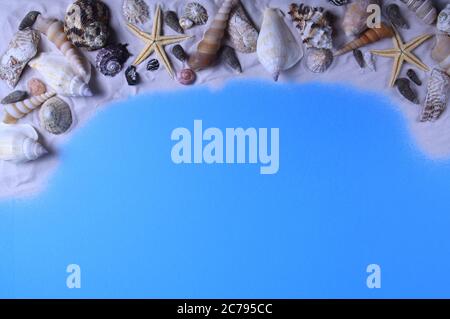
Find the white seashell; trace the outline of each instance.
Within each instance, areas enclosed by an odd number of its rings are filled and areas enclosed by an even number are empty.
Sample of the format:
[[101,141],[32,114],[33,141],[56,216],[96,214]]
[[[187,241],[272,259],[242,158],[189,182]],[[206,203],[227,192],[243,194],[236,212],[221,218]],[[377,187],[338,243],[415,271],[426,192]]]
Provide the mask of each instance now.
[[442,32],[444,32],[450,35],[450,4],[447,4],[446,8],[441,11],[438,17],[437,26],[438,30]]
[[410,10],[416,13],[417,17],[418,17],[425,23],[430,25],[434,23],[436,21],[437,15],[437,10],[433,5],[433,4],[432,0],[401,0],[403,3],[407,5]]
[[53,97],[44,103],[41,108],[39,112],[39,116],[40,122],[41,127],[47,131],[52,134],[58,135],[64,133],[71,127],[72,123],[72,115],[70,107],[66,102],[57,97]]
[[450,79],[448,75],[444,72],[438,69],[434,69],[432,72],[428,82],[428,89],[425,104],[420,117],[420,121],[436,121],[445,110],[449,98],[450,84]]
[[29,125],[20,125],[0,124],[0,160],[18,162],[25,162],[35,160],[48,153],[44,147],[38,142],[38,135],[35,129]]
[[194,22],[191,20],[185,17],[181,17],[179,21],[181,27],[185,30],[191,29],[194,25]]
[[444,34],[440,34],[436,35],[436,42],[435,46],[432,51],[432,57],[434,61],[438,62],[440,67],[446,70],[449,75],[450,73],[450,37],[449,35],[442,33]]
[[38,96],[34,96],[28,99],[14,103],[5,105],[4,108],[4,115],[3,122],[9,124],[13,124],[34,110],[42,105],[46,101],[56,94],[53,92],[48,92]]
[[36,58],[30,61],[29,65],[33,68],[40,72],[40,73],[44,78],[45,82],[59,94],[66,96],[70,96],[77,97],[82,96],[86,97],[93,96],[93,94],[89,87],[77,73],[73,69],[71,65],[63,56],[51,53],[42,53]]
[[348,5],[346,9],[345,15],[342,23],[343,29],[346,35],[350,37],[359,35],[368,28],[367,21],[371,13],[367,9],[369,5],[374,4],[378,4],[378,0],[356,0]]
[[306,66],[311,72],[316,73],[323,73],[329,68],[333,61],[333,53],[330,51],[332,50],[324,49],[311,48],[307,50],[306,57]]
[[368,51],[363,54],[364,60],[366,64],[366,65],[372,72],[376,72],[376,66],[375,59],[375,55],[372,54],[371,51]]
[[263,22],[257,43],[257,53],[260,63],[265,67],[267,71],[271,73],[276,82],[281,72],[289,69],[296,65],[300,61],[303,56],[303,50],[297,42],[292,33],[276,9],[271,9],[269,8],[265,10]]
[[40,37],[39,33],[33,30],[27,29],[29,30],[18,31],[10,42],[7,51],[0,57],[0,78],[6,81],[11,88],[14,88],[19,80],[24,69],[28,62],[36,55]]
[[150,20],[149,8],[147,4],[146,4],[144,0],[124,0],[122,6],[123,14],[128,23],[135,24],[143,24]]
[[239,4],[231,12],[227,30],[231,40],[233,46],[235,50],[244,53],[254,53],[256,50],[257,41],[258,37],[258,32],[257,30],[246,13],[245,10],[241,4]]

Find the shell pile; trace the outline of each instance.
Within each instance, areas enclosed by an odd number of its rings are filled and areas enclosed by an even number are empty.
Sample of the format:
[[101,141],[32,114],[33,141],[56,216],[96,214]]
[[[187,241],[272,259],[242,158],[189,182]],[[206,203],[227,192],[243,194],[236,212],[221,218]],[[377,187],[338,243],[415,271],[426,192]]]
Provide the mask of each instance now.
[[428,121],[433,121],[437,120],[444,111],[446,107],[449,98],[450,84],[450,79],[448,75],[444,72],[438,69],[433,69],[430,77],[428,83],[426,100],[419,120],[423,122]]
[[16,124],[12,125],[6,124],[0,124],[0,160],[16,162],[26,162],[38,159],[39,158],[48,153],[42,145],[38,141],[38,135],[35,129],[29,125],[20,125]]
[[110,45],[100,50],[96,58],[96,69],[104,75],[113,77],[119,73],[123,68],[124,64],[130,56],[130,54],[127,49],[127,44],[118,44],[116,45]]
[[0,78],[5,81],[12,88],[14,88],[18,82],[23,71],[29,61],[37,54],[37,50],[40,39],[40,36],[38,32],[30,29],[19,31],[15,34],[6,51],[0,58]]
[[44,129],[49,133],[57,135],[65,133],[72,125],[72,114],[69,106],[66,102],[61,99],[57,97],[53,97],[45,102],[42,106],[39,112],[40,125]]
[[124,0],[123,2],[122,9],[123,15],[127,22],[133,24],[144,24],[150,20],[149,8],[144,0]]
[[333,47],[332,36],[333,30],[330,16],[328,14],[322,7],[312,7],[303,5],[291,4],[290,7],[289,13],[294,23],[301,34],[301,38],[307,48],[315,48],[332,49]]
[[185,30],[192,28],[195,25],[202,25],[206,24],[209,18],[207,11],[202,5],[196,2],[193,2],[186,4],[183,14],[179,21],[181,27]]
[[244,53],[252,53],[256,52],[256,48],[258,36],[258,31],[253,24],[245,11],[245,10],[241,3],[235,6],[230,15],[227,31],[231,41],[232,45],[236,51]]

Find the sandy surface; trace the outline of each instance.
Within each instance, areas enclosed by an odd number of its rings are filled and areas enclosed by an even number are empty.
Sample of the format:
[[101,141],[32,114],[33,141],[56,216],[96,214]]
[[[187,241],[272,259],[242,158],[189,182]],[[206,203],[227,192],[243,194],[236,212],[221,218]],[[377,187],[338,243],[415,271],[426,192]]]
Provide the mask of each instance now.
[[[113,78],[107,78],[95,73],[91,81],[91,86],[96,94],[94,98],[64,98],[72,106],[75,119],[74,127],[64,136],[52,136],[39,128],[38,115],[36,111],[23,119],[19,123],[29,123],[36,127],[42,136],[43,143],[53,154],[32,163],[18,164],[0,161],[0,198],[22,197],[35,194],[42,190],[59,163],[58,150],[63,144],[68,142],[76,130],[82,129],[83,125],[101,108],[106,107],[110,104],[141,92],[187,89],[171,79],[162,66],[159,71],[154,73],[141,70],[141,85],[134,87],[127,86],[123,74]],[[335,60],[331,68],[324,74],[314,74],[306,70],[303,61],[290,71],[281,75],[280,82],[321,82],[336,83],[378,93],[392,100],[405,117],[414,140],[419,148],[431,159],[445,159],[450,157],[450,113],[446,112],[436,123],[421,123],[417,121],[420,108],[404,100],[395,90],[388,87],[392,64],[392,59],[377,58],[377,72],[366,71],[362,74],[351,53]],[[16,32],[18,24],[27,11],[36,10],[47,16],[63,19],[65,11],[72,0],[51,1],[47,0],[0,0],[0,20],[4,38],[9,39]],[[237,75],[224,66],[219,65],[199,73],[197,85],[217,87],[232,79],[266,79],[271,82],[271,77],[258,62],[256,54],[239,54],[244,71],[242,75]],[[128,50],[136,56],[144,45],[127,30],[121,8],[122,0],[105,0],[112,12],[111,26],[114,30],[116,41],[129,44]],[[263,9],[267,7],[277,7],[286,12],[291,1],[281,0],[244,0],[243,3],[257,26],[261,26]],[[411,26],[410,30],[400,30],[405,42],[425,33],[434,34],[436,29],[423,23],[399,1],[385,0],[384,3],[398,2]],[[309,0],[306,4],[320,6],[331,10],[337,17],[335,47],[339,47],[349,40],[339,28],[345,7],[336,7],[324,0]],[[163,10],[171,9],[180,13],[186,1],[176,0],[159,1],[147,0],[153,15],[157,4],[161,3]],[[415,53],[431,68],[436,64],[431,58],[430,52],[434,45],[434,38],[417,49]],[[206,27],[195,27],[187,32],[195,37],[181,44],[189,52],[193,52]],[[26,89],[27,79],[38,76],[33,69],[27,68],[15,89]],[[220,0],[196,0],[204,5],[212,17],[217,10]],[[392,41],[387,39],[362,49],[364,52],[372,48],[383,49],[392,48]],[[419,76],[425,83],[419,90],[420,98],[424,102],[426,91],[426,80],[429,74],[419,71]],[[41,51],[58,51],[43,35],[41,43]],[[0,82],[0,96],[4,96],[11,91],[4,82]],[[6,50],[9,40],[3,40],[0,45],[0,52]],[[92,63],[97,53],[83,52]],[[181,63],[172,58],[175,69],[179,71],[182,67]],[[287,15],[286,21],[298,38],[298,34]],[[152,21],[140,27],[150,32]],[[442,8],[446,0],[435,1]],[[166,35],[175,33],[166,27]],[[402,74],[404,77],[408,67],[404,67]]]

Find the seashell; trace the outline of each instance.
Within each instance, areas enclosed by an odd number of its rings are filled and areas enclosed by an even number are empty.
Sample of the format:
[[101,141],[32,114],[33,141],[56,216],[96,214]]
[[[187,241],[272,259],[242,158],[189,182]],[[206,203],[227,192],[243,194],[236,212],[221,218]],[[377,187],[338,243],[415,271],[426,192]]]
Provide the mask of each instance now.
[[31,28],[35,22],[37,18],[40,14],[40,12],[36,11],[30,11],[19,24],[19,30],[22,31],[28,28]]
[[258,31],[253,24],[247,14],[244,8],[240,2],[231,12],[227,30],[229,36],[231,41],[232,45],[236,51],[244,53],[252,53],[256,52],[257,41],[258,37]]
[[59,135],[65,133],[71,126],[73,121],[72,116],[71,110],[69,106],[66,102],[61,99],[57,97],[53,97],[45,102],[42,106],[39,112],[40,126],[48,132],[55,135]]
[[43,77],[45,82],[59,94],[66,96],[80,97],[78,96],[86,97],[93,96],[93,94],[89,87],[80,76],[76,74],[71,65],[66,60],[64,57],[58,54],[50,53],[41,53],[38,57],[29,62],[30,66],[38,71]]
[[173,54],[179,61],[184,63],[187,59],[188,58],[186,53],[182,46],[178,44],[172,48],[172,52]]
[[395,4],[391,4],[387,6],[386,5],[384,12],[384,13],[387,18],[395,27],[405,29],[409,29],[409,26],[407,22],[401,13],[399,6]]
[[269,9],[265,9],[263,22],[257,44],[257,54],[260,62],[269,73],[271,73],[276,82],[281,72],[289,69],[298,63],[303,56],[303,50],[297,42],[290,30],[276,9]]
[[376,72],[376,68],[375,57],[370,51],[366,51],[368,52],[365,52],[363,56],[364,56],[364,60],[366,65],[372,72]]
[[150,20],[149,8],[145,1],[141,0],[124,0],[123,2],[122,9],[123,15],[128,23],[135,24],[144,24]]
[[416,92],[413,91],[410,85],[410,80],[405,78],[400,78],[396,80],[395,84],[400,94],[408,100],[415,104],[419,104],[419,101]]
[[32,11],[24,18],[21,24],[23,27],[32,28],[46,35],[49,40],[60,50],[67,59],[77,74],[82,77],[85,82],[89,82],[91,74],[91,70],[89,62],[84,58],[67,38],[64,32],[64,25],[60,20],[46,18],[39,14],[36,14],[36,11]]
[[407,75],[409,79],[417,85],[420,86],[422,85],[422,82],[415,71],[413,69],[409,69],[407,72]]
[[450,35],[450,4],[447,4],[446,8],[441,11],[438,17],[437,25],[437,29],[442,32],[444,32]]
[[307,48],[316,47],[314,48],[332,49],[333,47],[332,35],[333,31],[332,23],[330,15],[321,7],[312,7],[303,5],[291,4],[289,8],[289,13],[297,29],[299,30],[303,43],[305,43]]
[[191,29],[194,25],[194,22],[191,20],[185,17],[181,17],[179,21],[180,26],[185,30]]
[[444,111],[446,107],[449,98],[450,84],[450,79],[448,75],[444,72],[438,69],[433,69],[427,85],[427,94],[425,103],[419,120],[423,122],[428,121],[433,121],[437,120]]
[[228,46],[224,46],[222,49],[221,56],[223,61],[234,70],[238,73],[242,73],[242,68],[238,58],[234,49]]
[[203,25],[207,23],[209,17],[208,16],[207,10],[200,4],[195,2],[191,2],[186,5],[184,9],[184,13],[182,17],[182,18],[190,20],[194,24],[199,25]]
[[431,0],[399,0],[402,2],[407,5],[409,9],[416,13],[417,16],[425,23],[430,25],[434,23],[436,21],[437,15],[437,10],[433,5],[433,4]]
[[96,67],[99,72],[106,76],[110,76],[114,77],[116,75],[122,70],[123,66],[127,60],[131,56],[127,49],[127,44],[119,44],[117,45],[110,45],[100,50],[97,55],[96,60]]
[[[233,5],[234,0],[224,0],[223,3],[211,25],[205,33],[202,39],[198,45],[197,50],[193,55],[191,55],[188,61],[188,64],[194,71],[206,68],[212,65],[217,58],[217,54],[221,46],[225,31],[227,27],[230,13]],[[191,20],[194,17],[188,16]],[[194,5],[190,6],[186,7],[195,7]],[[198,24],[194,19],[193,21]],[[187,11],[192,11],[192,9]]]
[[159,69],[160,65],[159,61],[156,59],[153,59],[149,60],[149,61],[147,65],[147,70],[150,71],[155,71]]
[[353,49],[353,54],[355,59],[357,63],[361,69],[364,69],[366,65],[365,66],[365,62],[363,54],[359,49],[355,49],[354,51]]
[[184,34],[184,30],[181,26],[179,22],[179,19],[177,15],[174,11],[167,11],[164,16],[164,22],[173,30],[178,33]]
[[450,74],[450,36],[445,34],[440,34],[436,35],[436,44],[432,51],[432,59],[439,63],[439,66],[447,71],[447,74]]
[[27,124],[21,125],[0,124],[0,160],[16,162],[20,163],[35,160],[43,156],[49,152],[38,142],[38,135],[36,131],[32,126]]
[[107,45],[110,35],[110,30],[109,25],[110,15],[109,10],[105,3],[99,0],[78,0],[69,6],[66,12],[64,24],[64,31],[67,37],[76,47],[85,48],[90,51],[101,49]]
[[306,59],[306,66],[308,70],[314,73],[322,73],[326,71],[331,65],[333,61],[333,55],[331,50],[325,49],[311,48],[307,50]]
[[383,23],[380,28],[376,28],[370,29],[363,33],[360,37],[349,43],[339,50],[333,55],[339,56],[351,51],[365,46],[369,44],[374,43],[381,40],[385,38],[390,38],[394,36],[394,32],[392,28]]
[[32,96],[36,96],[41,95],[47,92],[47,90],[46,86],[41,80],[34,78],[33,78],[29,80],[27,84],[28,90]]
[[131,65],[132,66],[129,66],[125,72],[126,78],[128,85],[133,86],[138,84],[139,80],[139,75],[137,71],[135,66]]
[[0,78],[5,81],[12,88],[14,88],[19,80],[24,69],[30,60],[37,54],[38,46],[40,39],[39,33],[33,30],[23,30],[16,33],[10,42],[7,51],[0,57]]
[[180,73],[178,77],[178,79],[179,83],[185,85],[189,85],[193,84],[196,80],[196,73],[191,69],[183,69]]
[[21,101],[13,102],[4,106],[4,116],[3,121],[4,123],[13,124],[42,105],[46,101],[55,95],[55,92],[48,92],[38,96],[34,96],[28,99]]
[[6,104],[10,104],[22,101],[28,98],[28,93],[25,91],[21,91],[17,90],[9,94],[4,98],[2,99],[0,103],[4,105]]
[[347,4],[348,4],[349,0],[329,0],[329,2],[337,6],[341,6]]
[[342,25],[344,31],[346,35],[350,37],[355,36],[360,34],[368,28],[367,24],[367,20],[371,14],[367,10],[368,6],[372,4],[378,4],[378,0],[356,0],[347,6],[345,14]]

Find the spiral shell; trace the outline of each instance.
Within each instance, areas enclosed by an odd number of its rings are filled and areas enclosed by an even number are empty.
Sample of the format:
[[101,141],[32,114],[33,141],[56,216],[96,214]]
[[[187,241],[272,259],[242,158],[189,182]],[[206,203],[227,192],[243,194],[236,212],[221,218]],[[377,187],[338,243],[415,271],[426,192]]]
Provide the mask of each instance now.
[[180,73],[178,77],[178,79],[179,83],[185,85],[189,85],[193,84],[196,80],[196,73],[191,69],[183,69]]
[[143,24],[150,20],[149,8],[145,1],[141,0],[124,0],[122,7],[123,15],[128,23],[135,24]]
[[448,75],[444,72],[438,69],[433,69],[433,70],[429,79],[427,87],[428,88],[427,93],[426,100],[419,120],[423,122],[428,121],[433,121],[437,120],[444,111],[448,102],[450,89],[450,79]]
[[34,96],[28,99],[23,100],[15,102],[5,105],[4,110],[4,116],[3,121],[4,123],[13,124],[17,122],[17,121],[33,111],[38,108],[46,101],[56,94],[53,92],[49,92],[38,96]]
[[307,50],[306,59],[306,66],[308,70],[314,73],[322,73],[326,71],[331,65],[333,61],[333,55],[331,50],[325,49],[311,48]]
[[8,124],[0,124],[0,160],[16,162],[20,163],[35,160],[48,153],[46,149],[38,142],[38,135],[35,129],[29,125],[20,125],[16,124],[12,125]]
[[96,69],[104,75],[113,77],[119,73],[122,69],[124,64],[130,56],[130,54],[127,49],[127,44],[120,44],[116,45],[110,45],[100,50],[96,58]]
[[0,103],[4,105],[9,104],[10,104],[22,101],[28,98],[28,94],[26,91],[22,91],[19,90],[12,92],[2,99]]
[[416,13],[417,17],[421,19],[424,23],[431,25],[432,24],[436,21],[437,15],[437,10],[433,5],[432,1],[430,0],[399,0],[402,2],[407,5],[409,9]]
[[45,102],[42,106],[39,112],[39,116],[40,122],[41,127],[50,133],[56,135],[63,134],[71,127],[72,123],[72,114],[69,106],[66,102],[61,99],[57,97],[53,97]]

